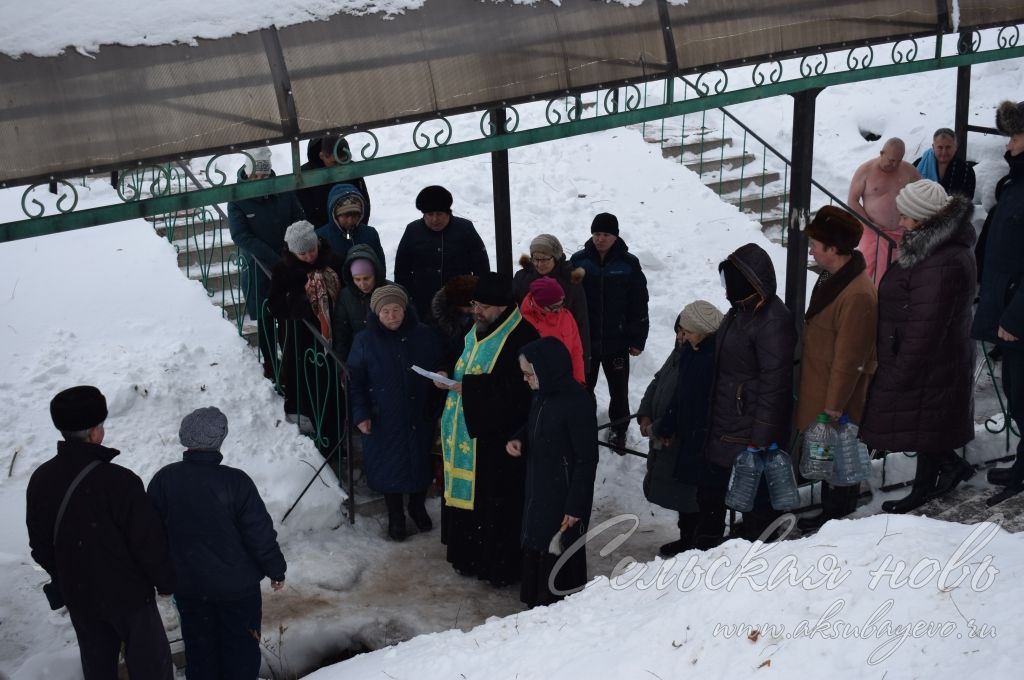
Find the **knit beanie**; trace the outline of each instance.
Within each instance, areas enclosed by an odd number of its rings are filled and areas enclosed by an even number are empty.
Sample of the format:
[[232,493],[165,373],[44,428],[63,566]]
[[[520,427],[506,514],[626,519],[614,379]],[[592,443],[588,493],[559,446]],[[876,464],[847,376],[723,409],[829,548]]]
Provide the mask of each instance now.
[[611,234],[617,236],[619,235],[619,227],[617,217],[609,213],[599,213],[593,219],[591,227],[591,233],[602,232]]
[[949,202],[949,197],[941,185],[931,180],[923,179],[904,186],[896,198],[896,205],[899,213],[919,222],[926,220],[940,211]]
[[188,449],[219,451],[228,433],[228,424],[226,416],[217,408],[212,406],[196,409],[182,420],[179,430],[179,442]]
[[268,174],[272,171],[271,150],[267,147],[261,147],[248,152],[244,165],[247,177],[252,177],[252,175],[257,173]]
[[421,190],[417,196],[415,203],[416,209],[423,213],[432,212],[446,212],[450,213],[453,200],[452,194],[442,186],[432,185]]
[[473,293],[472,299],[482,304],[496,306],[510,306],[516,304],[514,296],[511,278],[506,275],[495,272],[485,272],[480,275]]
[[684,330],[705,335],[715,334],[725,316],[712,304],[703,300],[697,300],[684,307],[677,319],[677,326]]
[[370,301],[370,307],[374,314],[379,314],[380,310],[385,306],[392,303],[399,304],[404,310],[408,305],[409,299],[407,293],[401,286],[394,284],[389,284],[378,287],[372,294]]
[[853,250],[857,248],[863,232],[863,226],[858,219],[846,211],[834,206],[828,205],[819,209],[811,222],[805,229],[805,233],[808,238],[812,238],[827,246],[835,247],[839,254],[852,254]]
[[531,255],[538,254],[554,258],[556,260],[561,260],[564,256],[564,250],[558,239],[554,236],[549,234],[541,234],[531,241],[529,250]]
[[1004,101],[998,106],[996,114],[996,126],[999,131],[1005,135],[1010,136],[1024,133],[1024,101],[1015,104],[1010,101]]
[[365,258],[356,258],[349,264],[350,274],[354,277],[358,276],[375,275],[376,273],[372,262]]
[[556,279],[547,276],[543,276],[534,280],[529,287],[529,291],[532,295],[535,302],[542,307],[547,307],[557,303],[564,299],[565,295],[563,288]]
[[332,212],[335,215],[339,213],[343,214],[357,214],[362,215],[364,208],[364,204],[361,198],[355,194],[351,194],[336,202]]
[[285,241],[290,252],[294,254],[298,254],[305,253],[314,249],[317,245],[317,237],[313,225],[309,222],[305,220],[300,220],[290,225],[285,232]]
[[62,432],[78,432],[90,429],[104,422],[108,414],[106,401],[104,395],[94,386],[81,385],[63,390],[53,397],[50,403],[50,414],[55,427]]

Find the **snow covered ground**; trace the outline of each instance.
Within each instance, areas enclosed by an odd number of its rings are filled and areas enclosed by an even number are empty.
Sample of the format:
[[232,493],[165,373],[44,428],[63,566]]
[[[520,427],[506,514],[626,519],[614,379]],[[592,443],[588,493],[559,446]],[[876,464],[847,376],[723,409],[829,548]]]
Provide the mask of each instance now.
[[[636,514],[636,532],[607,554],[589,553],[595,580],[587,590],[554,607],[521,613],[515,589],[493,590],[456,576],[444,561],[436,532],[389,544],[378,520],[361,518],[354,527],[341,522],[339,489],[318,482],[279,531],[289,566],[286,590],[264,595],[268,669],[303,671],[353,646],[380,648],[424,633],[428,634],[318,672],[316,678],[673,677],[692,675],[733,678],[769,672],[803,678],[816,662],[837,677],[1011,677],[1011,662],[1018,656],[1009,603],[1024,601],[1024,538],[999,531],[958,565],[957,546],[984,542],[969,527],[916,518],[876,517],[830,524],[814,538],[784,542],[765,555],[766,571],[748,578],[738,565],[751,546],[736,540],[706,554],[682,554],[673,567],[652,559],[658,544],[673,539],[674,515],[646,503],[640,490],[643,460],[604,453],[597,480],[595,522]],[[24,526],[24,490],[33,468],[52,454],[57,435],[49,420],[47,402],[60,388],[85,382],[99,385],[111,402],[107,444],[124,451],[119,461],[149,480],[157,469],[181,455],[176,436],[179,419],[195,407],[217,404],[230,419],[225,462],[243,468],[253,477],[277,521],[321,460],[312,445],[281,421],[282,406],[249,349],[201,291],[176,269],[173,249],[142,220],[0,245],[0,451],[4,455],[0,485],[0,559],[6,575],[0,598],[0,672],[19,679],[80,677],[74,634],[66,614],[48,612],[39,587],[47,578],[30,560]],[[585,242],[595,212],[618,213],[624,238],[645,268],[650,283],[652,331],[646,352],[632,362],[631,403],[635,409],[649,379],[671,349],[673,318],[688,301],[703,297],[725,308],[716,264],[742,243],[757,242],[771,254],[783,288],[785,253],[762,236],[757,225],[720,201],[683,167],[667,160],[635,130],[617,130],[510,151],[514,252],[519,255],[538,232],[555,233],[569,252]],[[852,170],[881,147],[860,138],[859,126],[906,139],[911,155],[928,145],[933,129],[952,124],[953,71],[827,89],[818,98],[815,178],[843,197]],[[390,264],[405,224],[418,216],[412,202],[421,186],[443,183],[455,196],[454,212],[474,220],[494,256],[489,156],[368,178],[375,218]],[[997,102],[1024,94],[1024,70],[1020,60],[974,67],[971,121],[990,126]],[[732,110],[783,151],[789,152],[790,98],[739,105]],[[971,135],[968,158],[979,161],[979,199],[987,206],[1003,168],[1001,138]],[[692,557],[705,567],[724,557],[715,575],[691,576],[692,587],[640,587],[660,570],[680,569]],[[836,569],[836,588],[802,579],[754,590],[789,555],[798,571]],[[814,624],[838,602],[830,620],[863,625],[878,611],[876,623],[925,624],[920,631],[825,629]],[[1002,453],[1002,439],[981,429],[968,452],[973,461]],[[81,192],[82,208],[110,200],[110,186],[97,179]],[[0,220],[20,219],[20,192],[0,191]],[[920,583],[900,585],[885,570],[899,559]],[[751,622],[760,631],[756,641],[714,627]],[[626,555],[640,562],[617,580],[607,578]],[[896,459],[889,466],[889,481],[907,476],[907,461]],[[858,516],[876,511],[885,494],[877,493]],[[173,610],[163,607],[171,638],[177,635]],[[978,422],[993,412],[990,398],[979,403]],[[627,519],[604,534],[609,538],[634,524]],[[954,586],[962,565],[968,564],[972,575]],[[597,392],[602,411],[608,397],[602,381]],[[951,563],[945,583],[934,573]],[[643,448],[634,426],[630,444]]]

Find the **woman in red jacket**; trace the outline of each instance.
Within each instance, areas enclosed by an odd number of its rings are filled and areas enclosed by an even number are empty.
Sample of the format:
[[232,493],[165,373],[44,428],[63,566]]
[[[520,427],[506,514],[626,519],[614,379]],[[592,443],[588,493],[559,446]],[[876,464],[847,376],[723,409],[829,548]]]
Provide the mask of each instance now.
[[548,276],[543,276],[536,279],[530,284],[528,293],[523,300],[520,306],[521,315],[534,326],[541,337],[554,337],[563,343],[569,352],[571,360],[573,379],[582,384],[586,385],[582,343],[574,316],[564,306],[565,291],[557,280]]

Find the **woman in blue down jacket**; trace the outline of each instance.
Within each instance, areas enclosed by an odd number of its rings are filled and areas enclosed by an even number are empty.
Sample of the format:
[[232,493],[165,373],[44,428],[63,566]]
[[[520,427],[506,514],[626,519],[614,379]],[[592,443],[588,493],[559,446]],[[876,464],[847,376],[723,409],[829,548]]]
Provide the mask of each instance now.
[[383,494],[387,505],[389,521],[388,534],[394,541],[402,541],[407,537],[402,495],[408,494],[408,513],[420,531],[429,531],[433,525],[424,505],[426,493],[432,477],[430,450],[442,392],[433,388],[430,381],[413,373],[410,368],[414,365],[433,370],[440,360],[440,350],[435,334],[426,326],[420,323],[404,289],[394,284],[380,287],[372,295],[366,329],[355,337],[348,363],[351,388],[352,418],[361,433],[368,484],[372,490]]
[[[552,336],[529,343],[523,349],[519,362],[525,379],[534,392],[527,423],[507,445],[507,452],[514,457],[524,456],[526,461],[525,503],[522,529],[523,566],[520,599],[530,607],[549,604],[585,585],[587,581],[585,550],[582,543],[575,545],[585,534],[589,524],[597,462],[596,415],[589,393],[573,379],[570,357],[564,345]],[[560,543],[569,554],[551,581],[552,571],[559,558],[548,550],[554,536],[560,533]]]

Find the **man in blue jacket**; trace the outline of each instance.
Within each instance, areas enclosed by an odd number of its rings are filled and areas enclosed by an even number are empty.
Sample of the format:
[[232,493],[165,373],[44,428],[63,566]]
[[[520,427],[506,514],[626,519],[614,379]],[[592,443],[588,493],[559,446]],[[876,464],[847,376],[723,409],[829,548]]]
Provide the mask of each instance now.
[[[233,241],[240,251],[245,265],[242,271],[241,284],[248,317],[260,324],[258,336],[267,377],[274,375],[270,363],[272,353],[272,325],[269,318],[263,319],[262,309],[270,287],[269,277],[259,265],[263,265],[268,273],[281,256],[284,245],[284,234],[289,225],[304,218],[300,203],[291,191],[228,202],[228,226]],[[257,181],[273,176],[270,148],[262,147],[251,152],[251,157],[237,173],[238,182]]]
[[[1018,428],[1024,427],[1024,295],[1021,291],[1024,280],[1024,102],[1014,103],[1006,100],[997,108],[996,128],[1009,137],[1005,159],[1009,166],[1009,174],[999,182],[998,201],[987,218],[980,294],[971,331],[972,338],[999,345],[1003,351],[1002,382],[1007,398],[1009,415]],[[988,481],[1007,487],[987,501],[991,507],[1024,490],[1024,439],[1017,446],[1017,457],[1013,467],[989,470]]]
[[472,274],[476,276],[491,271],[487,251],[472,222],[452,215],[453,196],[442,186],[427,186],[416,197],[416,209],[423,213],[423,217],[408,224],[396,253],[394,280],[409,292],[420,319],[425,321],[431,319],[431,304],[434,294],[455,276]]
[[608,443],[614,447],[623,448],[630,415],[628,396],[629,357],[642,354],[649,330],[647,281],[637,258],[629,252],[626,243],[619,236],[619,227],[616,215],[601,213],[594,217],[591,228],[592,237],[583,248],[571,257],[573,267],[582,267],[586,273],[582,282],[586,293],[591,341],[591,358],[587,378],[587,386],[593,391],[603,367],[610,398],[608,413],[610,421],[616,422],[609,431]]
[[173,562],[179,578],[175,592],[187,659],[188,677],[248,680],[256,679],[261,665],[260,638],[262,607],[260,581],[269,576],[274,591],[282,589],[287,565],[277,542],[273,523],[252,480],[241,470],[222,465],[220,449],[229,429],[225,415],[214,406],[197,409],[183,419],[178,438],[186,449],[182,461],[163,467],[152,479],[148,491],[167,530]]

